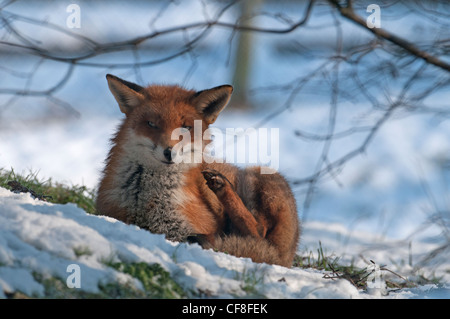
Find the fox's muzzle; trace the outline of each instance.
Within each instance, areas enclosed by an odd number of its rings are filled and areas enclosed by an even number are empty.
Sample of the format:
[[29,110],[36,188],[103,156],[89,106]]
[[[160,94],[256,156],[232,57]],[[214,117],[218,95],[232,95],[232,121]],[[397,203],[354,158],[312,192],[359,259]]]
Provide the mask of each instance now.
[[165,157],[168,162],[172,162],[172,147],[167,147],[163,152],[164,157]]

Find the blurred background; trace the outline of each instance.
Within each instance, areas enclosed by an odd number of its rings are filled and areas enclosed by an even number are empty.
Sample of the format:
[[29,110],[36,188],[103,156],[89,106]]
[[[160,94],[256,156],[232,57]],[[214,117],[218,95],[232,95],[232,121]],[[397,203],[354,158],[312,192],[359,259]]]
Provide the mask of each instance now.
[[[339,1],[264,0],[244,1],[217,0],[129,1],[3,1],[0,6],[0,168],[22,172],[37,171],[42,178],[50,178],[65,183],[97,187],[110,139],[123,117],[107,86],[105,75],[110,73],[141,85],[154,83],[175,84],[199,90],[230,83],[236,88],[231,102],[214,125],[219,128],[279,128],[279,171],[288,178],[297,199],[299,215],[310,226],[316,221],[342,224],[349,230],[367,231],[399,240],[408,240],[413,236],[425,236],[427,240],[442,242],[441,248],[449,254],[450,191],[450,3],[446,1]],[[382,28],[368,28],[367,18]],[[379,9],[367,9],[374,2]]]

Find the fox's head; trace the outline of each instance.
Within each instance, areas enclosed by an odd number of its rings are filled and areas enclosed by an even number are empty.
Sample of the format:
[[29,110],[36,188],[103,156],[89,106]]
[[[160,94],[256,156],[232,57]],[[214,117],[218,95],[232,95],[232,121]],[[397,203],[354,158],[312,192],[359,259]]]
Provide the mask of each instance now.
[[[214,123],[219,114],[229,102],[233,89],[231,85],[224,85],[201,91],[186,90],[178,86],[163,86],[155,85],[144,87],[121,79],[108,73],[107,78],[109,88],[119,105],[120,110],[127,116],[121,128],[125,137],[123,143],[127,151],[135,156],[137,160],[148,161],[154,165],[170,165],[176,162],[174,157],[181,156],[192,158],[192,154],[187,154],[180,150],[174,150],[178,146],[182,135],[183,139],[190,136],[191,145],[197,145],[200,132],[200,139],[210,124]],[[198,131],[198,124],[201,123],[201,131],[194,134],[194,120]],[[194,150],[202,152],[204,145],[203,140],[200,146],[202,150]],[[183,140],[184,145],[189,141]],[[193,138],[197,139],[195,144]]]

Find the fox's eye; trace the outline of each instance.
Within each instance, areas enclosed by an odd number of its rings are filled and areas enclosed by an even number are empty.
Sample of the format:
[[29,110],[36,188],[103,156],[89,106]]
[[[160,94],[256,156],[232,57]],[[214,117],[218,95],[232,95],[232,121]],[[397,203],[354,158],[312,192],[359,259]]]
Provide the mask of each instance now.
[[149,127],[153,128],[157,128],[156,124],[151,121],[148,121],[147,123]]
[[186,129],[190,131],[192,128],[191,126],[183,125],[182,124],[182,128]]

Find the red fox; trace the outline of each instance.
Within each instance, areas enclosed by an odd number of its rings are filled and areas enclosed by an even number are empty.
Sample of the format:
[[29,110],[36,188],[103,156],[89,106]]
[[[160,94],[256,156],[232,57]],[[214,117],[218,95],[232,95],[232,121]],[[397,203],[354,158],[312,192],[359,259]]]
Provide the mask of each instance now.
[[[259,263],[277,264],[291,268],[296,251],[300,234],[300,228],[295,199],[287,182],[279,173],[260,174],[259,167],[239,168],[228,163],[183,163],[175,163],[173,149],[178,140],[172,140],[172,131],[180,128],[187,132],[192,130],[195,120],[201,120],[203,132],[213,122],[229,102],[233,89],[229,84],[201,91],[186,90],[178,86],[164,86],[154,85],[143,87],[108,74],[107,79],[109,88],[125,117],[117,133],[112,139],[112,147],[107,158],[97,196],[97,209],[99,213],[148,230],[153,233],[164,234],[168,240],[183,242],[196,242],[206,249],[212,249],[240,257],[247,257]],[[206,146],[203,140],[202,148]]]

